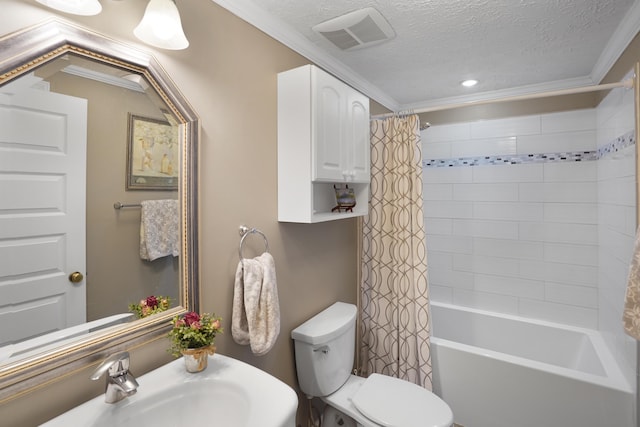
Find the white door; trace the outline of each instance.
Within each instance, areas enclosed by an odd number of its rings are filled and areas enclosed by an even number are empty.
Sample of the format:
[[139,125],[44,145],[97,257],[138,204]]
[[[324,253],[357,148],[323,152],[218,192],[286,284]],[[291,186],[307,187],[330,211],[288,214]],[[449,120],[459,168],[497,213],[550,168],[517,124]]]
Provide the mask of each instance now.
[[87,104],[86,100],[40,90],[26,89],[12,95],[0,93],[0,323],[0,346],[86,322],[86,282],[72,283],[68,276],[76,271],[85,276],[85,213]]
[[349,134],[347,140],[350,142],[346,145],[347,155],[347,163],[350,177],[350,181],[361,183],[368,183],[370,180],[370,126],[369,99],[363,95],[353,90],[348,94],[348,105],[349,111],[348,130]]
[[313,67],[312,72],[316,75],[312,79],[312,96],[314,113],[312,117],[312,132],[313,172],[312,177],[313,181],[341,182],[346,178],[343,176],[345,159],[343,146],[345,137],[346,105],[344,88],[336,79],[324,72]]

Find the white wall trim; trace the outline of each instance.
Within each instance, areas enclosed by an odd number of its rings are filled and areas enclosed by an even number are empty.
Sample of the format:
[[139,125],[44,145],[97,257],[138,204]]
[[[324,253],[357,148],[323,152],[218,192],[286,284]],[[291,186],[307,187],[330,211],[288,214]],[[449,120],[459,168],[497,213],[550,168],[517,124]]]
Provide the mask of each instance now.
[[427,109],[437,107],[445,107],[449,105],[454,105],[468,103],[472,106],[474,102],[492,100],[516,96],[561,90],[593,85],[591,78],[587,76],[576,78],[568,79],[518,87],[453,97],[436,99],[425,102],[403,105],[401,109],[410,110],[414,110]]
[[145,89],[139,84],[134,81],[100,72],[79,66],[75,65],[68,65],[62,69],[63,72],[69,74],[88,79],[111,85],[124,88],[138,92],[145,93]]
[[597,61],[591,73],[591,77],[595,85],[600,83],[607,73],[610,71],[614,64],[620,57],[629,44],[637,34],[640,29],[640,0],[636,0],[632,5],[608,42]]

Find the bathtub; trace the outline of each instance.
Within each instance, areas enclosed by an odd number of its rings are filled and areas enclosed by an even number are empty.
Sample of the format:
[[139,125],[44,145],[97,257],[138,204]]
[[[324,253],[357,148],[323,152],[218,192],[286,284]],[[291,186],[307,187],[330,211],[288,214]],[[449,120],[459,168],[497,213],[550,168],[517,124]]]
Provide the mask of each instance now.
[[634,427],[634,393],[629,381],[625,379],[597,331],[478,310],[447,304],[431,302],[433,333],[431,345],[434,391],[450,405],[456,423],[465,427]]

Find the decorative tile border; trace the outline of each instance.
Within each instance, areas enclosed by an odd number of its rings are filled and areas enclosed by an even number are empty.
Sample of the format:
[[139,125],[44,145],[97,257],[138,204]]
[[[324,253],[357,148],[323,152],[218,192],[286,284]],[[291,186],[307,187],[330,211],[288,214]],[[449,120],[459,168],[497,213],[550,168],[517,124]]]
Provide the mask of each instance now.
[[626,134],[617,138],[613,141],[593,151],[549,153],[517,155],[505,155],[466,157],[443,159],[433,159],[423,160],[423,168],[432,167],[452,167],[469,166],[492,165],[519,164],[559,162],[570,162],[591,161],[599,159],[635,144],[635,132],[631,131]]
[[598,149],[598,158],[601,158],[619,151],[635,144],[635,131],[631,131],[626,134],[617,138],[613,141],[603,146]]

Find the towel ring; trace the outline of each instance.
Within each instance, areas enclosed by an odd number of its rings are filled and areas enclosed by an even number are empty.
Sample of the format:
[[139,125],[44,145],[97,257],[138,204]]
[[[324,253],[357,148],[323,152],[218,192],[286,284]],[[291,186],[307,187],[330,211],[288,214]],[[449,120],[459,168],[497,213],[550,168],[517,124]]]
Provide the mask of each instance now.
[[255,228],[249,228],[243,225],[239,227],[239,234],[242,236],[240,241],[238,254],[241,260],[245,258],[242,253],[243,246],[245,239],[248,235],[256,233],[262,236],[263,240],[264,240],[265,248],[264,252],[269,252],[269,246],[267,238],[265,234],[259,230]]

